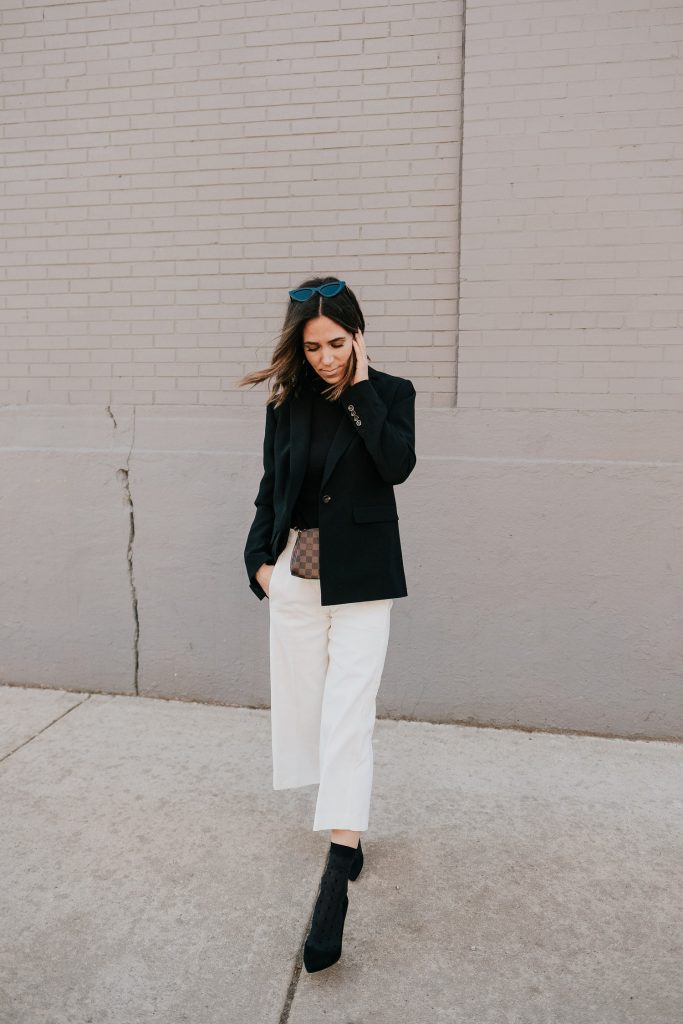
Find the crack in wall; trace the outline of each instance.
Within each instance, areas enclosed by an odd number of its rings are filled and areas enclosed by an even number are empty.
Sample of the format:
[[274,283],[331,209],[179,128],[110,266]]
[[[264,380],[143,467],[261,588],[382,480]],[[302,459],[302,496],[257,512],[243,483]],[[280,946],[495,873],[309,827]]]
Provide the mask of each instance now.
[[[139,696],[139,643],[140,629],[137,593],[135,581],[133,561],[133,547],[135,535],[135,510],[131,492],[129,475],[130,467],[130,460],[135,438],[135,405],[132,409],[132,435],[125,466],[117,470],[117,479],[122,483],[125,497],[129,512],[129,532],[127,548],[127,565],[134,623],[133,653],[134,657],[134,668],[133,689],[135,694]],[[116,428],[116,422],[108,405],[107,411],[114,421]]]

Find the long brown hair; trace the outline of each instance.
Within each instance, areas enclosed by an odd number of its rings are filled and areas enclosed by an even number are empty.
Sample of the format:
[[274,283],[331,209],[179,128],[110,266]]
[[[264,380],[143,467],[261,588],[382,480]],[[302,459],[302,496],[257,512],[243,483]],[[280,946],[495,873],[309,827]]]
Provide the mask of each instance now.
[[[268,367],[250,372],[237,382],[237,387],[255,385],[265,380],[272,380],[267,402],[279,407],[291,393],[296,395],[305,371],[307,362],[303,347],[303,328],[307,321],[319,316],[326,316],[352,334],[359,330],[364,333],[365,323],[359,303],[351,289],[346,286],[334,297],[325,297],[315,292],[307,301],[299,302],[290,298],[283,325]],[[340,381],[331,385],[322,392],[328,400],[336,400],[352,382],[356,367],[355,351],[353,351]],[[315,277],[303,281],[298,287],[317,287],[339,280],[334,277]]]

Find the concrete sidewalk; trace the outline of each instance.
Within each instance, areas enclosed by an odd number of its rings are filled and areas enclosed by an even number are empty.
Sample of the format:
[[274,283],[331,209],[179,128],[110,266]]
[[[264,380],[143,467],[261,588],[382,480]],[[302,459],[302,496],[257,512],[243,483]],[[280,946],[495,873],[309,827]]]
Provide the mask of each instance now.
[[457,1024],[681,1024],[683,1015],[683,745],[381,720],[376,724],[374,795],[362,874],[350,885],[342,959],[328,970],[309,976],[301,965],[301,953],[330,836],[311,831],[316,788],[272,791],[269,712],[131,697],[0,687],[0,1024]]

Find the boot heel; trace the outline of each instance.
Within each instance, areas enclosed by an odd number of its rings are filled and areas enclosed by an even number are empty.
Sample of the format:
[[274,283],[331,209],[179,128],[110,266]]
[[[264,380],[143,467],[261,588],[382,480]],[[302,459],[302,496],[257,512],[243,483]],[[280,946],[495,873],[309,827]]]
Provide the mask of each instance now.
[[348,876],[350,880],[355,881],[360,873],[362,869],[364,861],[364,857],[361,845],[361,841],[360,839],[356,850],[356,854],[352,863]]

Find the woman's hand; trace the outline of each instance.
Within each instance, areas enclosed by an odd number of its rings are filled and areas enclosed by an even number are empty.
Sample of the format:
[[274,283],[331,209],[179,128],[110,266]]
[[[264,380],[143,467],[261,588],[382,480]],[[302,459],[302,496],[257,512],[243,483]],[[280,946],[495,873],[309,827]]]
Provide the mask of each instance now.
[[263,563],[256,572],[255,577],[257,581],[261,586],[265,592],[267,597],[269,597],[270,580],[274,569],[274,564]]
[[369,379],[367,352],[362,332],[359,330],[353,334],[352,342],[356,358],[356,365],[354,377],[352,383],[354,385],[360,381]]

